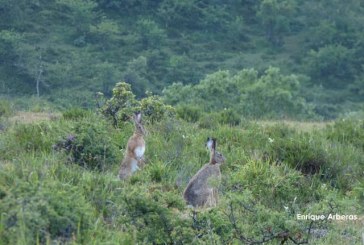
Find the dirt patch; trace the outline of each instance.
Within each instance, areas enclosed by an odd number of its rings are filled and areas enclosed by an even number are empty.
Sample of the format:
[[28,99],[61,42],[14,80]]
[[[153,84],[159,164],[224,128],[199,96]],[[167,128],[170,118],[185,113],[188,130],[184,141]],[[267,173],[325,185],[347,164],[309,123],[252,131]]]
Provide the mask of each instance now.
[[37,112],[29,112],[19,111],[21,112],[17,112],[16,115],[8,119],[12,123],[25,123],[25,124],[37,122],[42,121],[47,121],[59,119],[61,116],[61,114],[57,113]]

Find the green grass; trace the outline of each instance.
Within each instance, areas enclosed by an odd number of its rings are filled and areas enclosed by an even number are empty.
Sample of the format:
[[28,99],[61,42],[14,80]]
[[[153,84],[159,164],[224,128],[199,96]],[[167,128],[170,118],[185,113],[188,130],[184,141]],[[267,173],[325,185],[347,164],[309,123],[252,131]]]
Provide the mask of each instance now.
[[[244,238],[259,240],[266,236],[277,236],[265,244],[278,244],[283,238],[278,235],[286,230],[289,236],[301,241],[307,236],[307,228],[310,222],[297,220],[295,214],[326,214],[331,213],[363,215],[363,177],[364,156],[360,138],[364,129],[354,122],[350,124],[339,122],[325,126],[308,123],[303,131],[298,129],[303,125],[280,123],[276,124],[244,121],[237,126],[217,125],[212,129],[199,126],[199,122],[191,123],[175,119],[146,124],[149,133],[147,137],[146,167],[124,182],[117,179],[117,174],[128,137],[132,134],[132,124],[126,124],[117,129],[111,127],[109,122],[94,113],[72,110],[65,116],[40,122],[11,123],[0,135],[0,244],[187,244],[244,244]],[[198,211],[194,217],[192,210],[187,208],[181,195],[188,181],[209,160],[209,154],[203,145],[208,136],[217,137],[217,149],[228,159],[221,169],[223,178],[219,189],[220,201],[216,208]],[[313,232],[323,231],[326,235],[320,239],[316,234],[310,237],[309,244],[332,244],[338,241],[361,245],[362,221],[314,222]],[[82,146],[77,153],[87,162],[87,156],[93,156],[91,163],[103,162],[102,168],[93,168],[70,159],[72,153],[53,147],[72,133]],[[300,166],[314,162],[320,165],[319,171],[306,173]],[[107,145],[111,151],[100,152]]]

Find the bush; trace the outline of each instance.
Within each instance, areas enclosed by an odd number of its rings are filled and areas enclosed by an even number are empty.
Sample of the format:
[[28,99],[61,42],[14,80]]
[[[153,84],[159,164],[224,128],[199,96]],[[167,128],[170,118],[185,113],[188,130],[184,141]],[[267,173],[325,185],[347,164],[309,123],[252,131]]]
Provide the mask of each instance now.
[[15,138],[15,142],[13,141],[16,145],[16,147],[20,147],[24,150],[28,152],[34,152],[39,151],[37,152],[43,151],[48,152],[52,149],[52,145],[53,141],[55,128],[45,122],[37,124],[20,124],[15,127],[13,133]]
[[152,243],[159,244],[168,244],[175,243],[180,244],[187,243],[191,243],[193,235],[193,231],[190,227],[190,221],[181,219],[180,212],[180,208],[184,206],[183,201],[179,194],[162,191],[158,186],[151,185],[149,188],[145,188],[136,186],[129,186],[128,189],[122,192],[118,201],[121,205],[120,212],[124,215],[120,215],[119,222],[123,224],[134,224],[131,231],[135,232],[138,241],[148,244]]
[[100,109],[101,114],[112,121],[114,127],[118,127],[118,124],[129,120],[130,115],[135,111],[139,110],[139,104],[131,90],[131,85],[125,82],[118,82],[113,89],[113,97],[106,101],[106,102]]
[[70,133],[55,145],[55,149],[64,150],[69,156],[70,162],[78,164],[86,168],[102,170],[106,167],[116,162],[118,150],[110,135],[111,129],[103,121],[96,122],[92,122],[88,120],[98,120],[94,118],[88,118],[77,123],[72,133]]
[[[304,77],[295,75],[284,75],[279,68],[268,67],[261,76],[255,69],[245,69],[234,75],[227,71],[219,71],[207,76],[196,85],[184,85],[180,83],[175,83],[163,90],[164,100],[174,105],[196,105],[205,111],[210,112],[221,112],[226,108],[230,108],[227,113],[231,115],[231,111],[235,111],[240,114],[250,118],[312,118],[314,114],[311,107],[302,96],[300,84]],[[236,122],[237,118],[227,123]]]
[[329,125],[326,130],[326,134],[328,139],[333,141],[337,141],[344,144],[351,144],[356,147],[362,150],[364,150],[364,120],[348,120],[342,119],[344,120],[337,120],[333,125]]
[[167,117],[174,117],[175,113],[175,111],[173,107],[165,104],[163,102],[159,96],[153,95],[148,93],[148,97],[144,98],[140,101],[140,106],[142,114],[146,119],[147,120],[153,123],[159,121],[166,118]]
[[264,153],[265,159],[269,159],[272,162],[282,163],[290,167],[300,171],[307,176],[314,176],[327,183],[345,192],[351,190],[355,184],[355,180],[363,178],[361,170],[361,165],[364,161],[362,150],[344,142],[343,143],[325,140],[325,133],[299,133],[293,130],[290,130],[283,126],[267,128],[267,135],[266,152]]
[[300,171],[305,174],[317,174],[323,171],[329,167],[328,157],[325,150],[322,146],[322,142],[307,135],[303,135],[290,138],[276,138],[269,146],[269,155],[274,161],[283,162],[287,164],[291,167]]
[[13,114],[13,110],[11,105],[8,101],[4,100],[0,100],[0,118],[3,117],[8,117]]
[[176,113],[178,117],[188,122],[197,122],[200,118],[202,114],[201,109],[199,107],[191,105],[190,106],[186,105],[181,105],[183,106],[178,106],[176,109]]
[[234,126],[238,125],[240,122],[240,118],[237,112],[231,109],[225,109],[220,112],[217,119],[220,124],[224,124]]
[[[1,217],[0,224],[0,244],[34,244],[45,244],[52,240],[57,240],[61,242],[66,242],[72,239],[76,239],[78,234],[85,234],[91,225],[90,218],[92,210],[85,200],[83,196],[78,192],[77,188],[66,185],[53,180],[37,184],[19,180],[8,187],[7,194],[1,198],[0,207]],[[83,242],[80,238],[79,242]]]
[[159,121],[166,117],[173,117],[175,112],[173,107],[167,105],[162,101],[160,97],[147,92],[147,97],[146,97],[139,101],[135,99],[135,95],[132,93],[130,84],[123,82],[121,82],[116,84],[115,88],[113,90],[113,95],[111,99],[107,100],[104,106],[100,110],[103,115],[107,118],[112,119],[114,127],[116,127],[129,120],[131,115],[136,111],[141,111],[146,120],[153,122]]

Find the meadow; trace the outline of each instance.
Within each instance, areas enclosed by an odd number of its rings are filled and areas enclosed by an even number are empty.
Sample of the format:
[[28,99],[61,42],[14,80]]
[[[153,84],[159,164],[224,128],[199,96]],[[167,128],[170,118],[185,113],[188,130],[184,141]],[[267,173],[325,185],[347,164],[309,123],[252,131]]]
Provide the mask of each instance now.
[[[144,123],[148,133],[146,140],[146,167],[125,181],[119,181],[117,174],[127,141],[133,131],[133,124],[128,120],[119,123],[117,127],[99,111],[93,111],[74,108],[59,112],[18,112],[12,109],[9,103],[2,102],[0,141],[0,244],[264,244],[362,244],[364,200],[364,121],[355,119],[340,119],[328,122],[263,121],[243,120],[233,125],[228,122],[187,122],[177,115],[163,114],[158,118],[146,117]],[[208,136],[216,137],[218,141],[217,149],[228,159],[221,168],[222,180],[219,186],[219,202],[217,207],[197,210],[187,207],[182,197],[182,193],[188,181],[209,159],[209,153],[204,144]],[[299,219],[297,215],[325,215],[323,220]],[[329,215],[342,215],[337,219],[327,219]]]

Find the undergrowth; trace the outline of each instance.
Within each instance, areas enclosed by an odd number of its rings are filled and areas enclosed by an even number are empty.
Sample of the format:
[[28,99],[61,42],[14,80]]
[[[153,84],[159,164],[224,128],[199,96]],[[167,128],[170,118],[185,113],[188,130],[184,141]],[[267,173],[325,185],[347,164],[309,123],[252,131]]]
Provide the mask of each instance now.
[[[133,125],[127,122],[116,128],[108,121],[93,113],[73,109],[57,120],[28,124],[13,124],[0,133],[0,244],[247,244],[267,239],[265,244],[276,244],[287,239],[289,244],[306,241],[310,244],[330,244],[334,241],[347,241],[351,244],[361,244],[361,221],[348,220],[343,222],[298,220],[296,214],[348,214],[363,215],[363,175],[364,157],[361,136],[364,132],[362,122],[340,121],[323,129],[302,132],[283,124],[264,127],[254,122],[242,121],[237,125],[221,121],[212,127],[201,127],[200,118],[187,118],[188,122],[170,117],[157,121],[145,122],[148,133],[146,140],[146,167],[125,181],[118,180],[117,174],[127,141],[133,130]],[[188,181],[209,159],[209,153],[203,144],[208,136],[216,137],[218,150],[226,156],[226,162],[221,168],[223,178],[219,190],[219,205],[215,208],[195,212],[186,207],[181,195]]]

